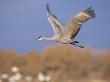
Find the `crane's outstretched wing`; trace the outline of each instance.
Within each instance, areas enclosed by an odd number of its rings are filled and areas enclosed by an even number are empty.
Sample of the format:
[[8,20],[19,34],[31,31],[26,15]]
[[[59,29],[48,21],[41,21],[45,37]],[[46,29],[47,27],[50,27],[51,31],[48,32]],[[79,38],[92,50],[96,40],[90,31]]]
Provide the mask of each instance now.
[[91,8],[93,7],[89,7],[88,9],[82,11],[75,16],[70,19],[64,31],[66,33],[66,37],[67,36],[70,38],[74,38],[78,33],[79,32],[82,25],[82,24],[92,18],[95,18],[95,13],[93,9]]
[[63,24],[61,24],[57,17],[53,14],[51,12],[49,8],[48,3],[46,6],[48,19],[50,24],[51,24],[51,25],[53,29],[55,34],[61,34],[63,31]]

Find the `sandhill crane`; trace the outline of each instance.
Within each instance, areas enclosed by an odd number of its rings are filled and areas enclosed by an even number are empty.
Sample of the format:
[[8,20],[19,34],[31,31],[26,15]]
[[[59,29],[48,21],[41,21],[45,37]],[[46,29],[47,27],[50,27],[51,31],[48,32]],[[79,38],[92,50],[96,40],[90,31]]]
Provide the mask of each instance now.
[[[54,33],[53,37],[48,38],[46,37],[40,36],[35,39],[40,40],[48,40],[62,43],[67,44],[72,44],[77,46],[83,48],[83,46],[79,45],[76,44],[80,42],[74,40],[75,37],[78,33],[79,32],[82,25],[82,24],[90,19],[95,18],[95,13],[93,9],[91,8],[93,7],[89,7],[89,8],[84,10],[80,12],[75,16],[70,18],[70,19],[67,25],[65,26],[61,23],[58,19],[50,10],[48,4],[46,5],[47,15],[49,22],[51,25],[53,29]],[[65,27],[66,27],[67,28],[62,28]]]

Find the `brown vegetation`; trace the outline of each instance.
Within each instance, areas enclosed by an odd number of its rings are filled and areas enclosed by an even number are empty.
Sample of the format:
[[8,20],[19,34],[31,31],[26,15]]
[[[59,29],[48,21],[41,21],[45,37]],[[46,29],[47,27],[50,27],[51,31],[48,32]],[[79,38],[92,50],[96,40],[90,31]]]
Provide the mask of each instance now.
[[[36,77],[38,73],[38,72],[43,71],[51,71],[53,76],[52,78],[52,82],[73,82],[75,79],[75,82],[79,82],[77,81],[78,79],[83,80],[80,82],[86,82],[85,79],[101,79],[110,80],[110,52],[94,53],[94,55],[90,49],[83,48],[85,49],[74,48],[69,46],[53,46],[45,49],[45,51],[40,54],[39,53],[34,51],[26,54],[18,54],[11,51],[3,50],[5,51],[0,51],[0,74],[5,73],[7,73],[11,75],[11,70],[12,66],[16,66],[19,67],[21,74],[25,76],[28,75],[32,75],[30,76]],[[86,81],[89,82],[91,81]]]

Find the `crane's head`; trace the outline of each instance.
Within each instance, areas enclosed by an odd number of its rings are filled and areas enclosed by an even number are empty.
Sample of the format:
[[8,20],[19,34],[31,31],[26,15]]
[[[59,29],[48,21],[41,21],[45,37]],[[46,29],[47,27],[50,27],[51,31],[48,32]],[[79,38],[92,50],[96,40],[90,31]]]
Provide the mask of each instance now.
[[51,38],[43,37],[44,36],[40,36],[35,39],[37,40],[53,40]]
[[37,40],[44,40],[45,38],[41,36],[40,36],[35,39]]

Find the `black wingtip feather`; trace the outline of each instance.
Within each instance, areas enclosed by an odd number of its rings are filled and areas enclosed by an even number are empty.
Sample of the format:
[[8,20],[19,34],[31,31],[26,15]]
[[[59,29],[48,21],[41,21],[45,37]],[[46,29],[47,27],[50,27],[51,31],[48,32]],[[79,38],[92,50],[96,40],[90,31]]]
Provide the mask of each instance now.
[[91,16],[91,18],[95,18],[96,17],[95,12],[92,8],[93,7],[90,7],[85,10],[84,11],[85,13]]
[[49,14],[55,18],[57,19],[57,17],[53,14],[51,12],[49,8],[49,6],[50,5],[46,4],[46,9],[48,14]]
[[49,6],[50,5],[46,4],[46,8],[49,13],[50,11]]

